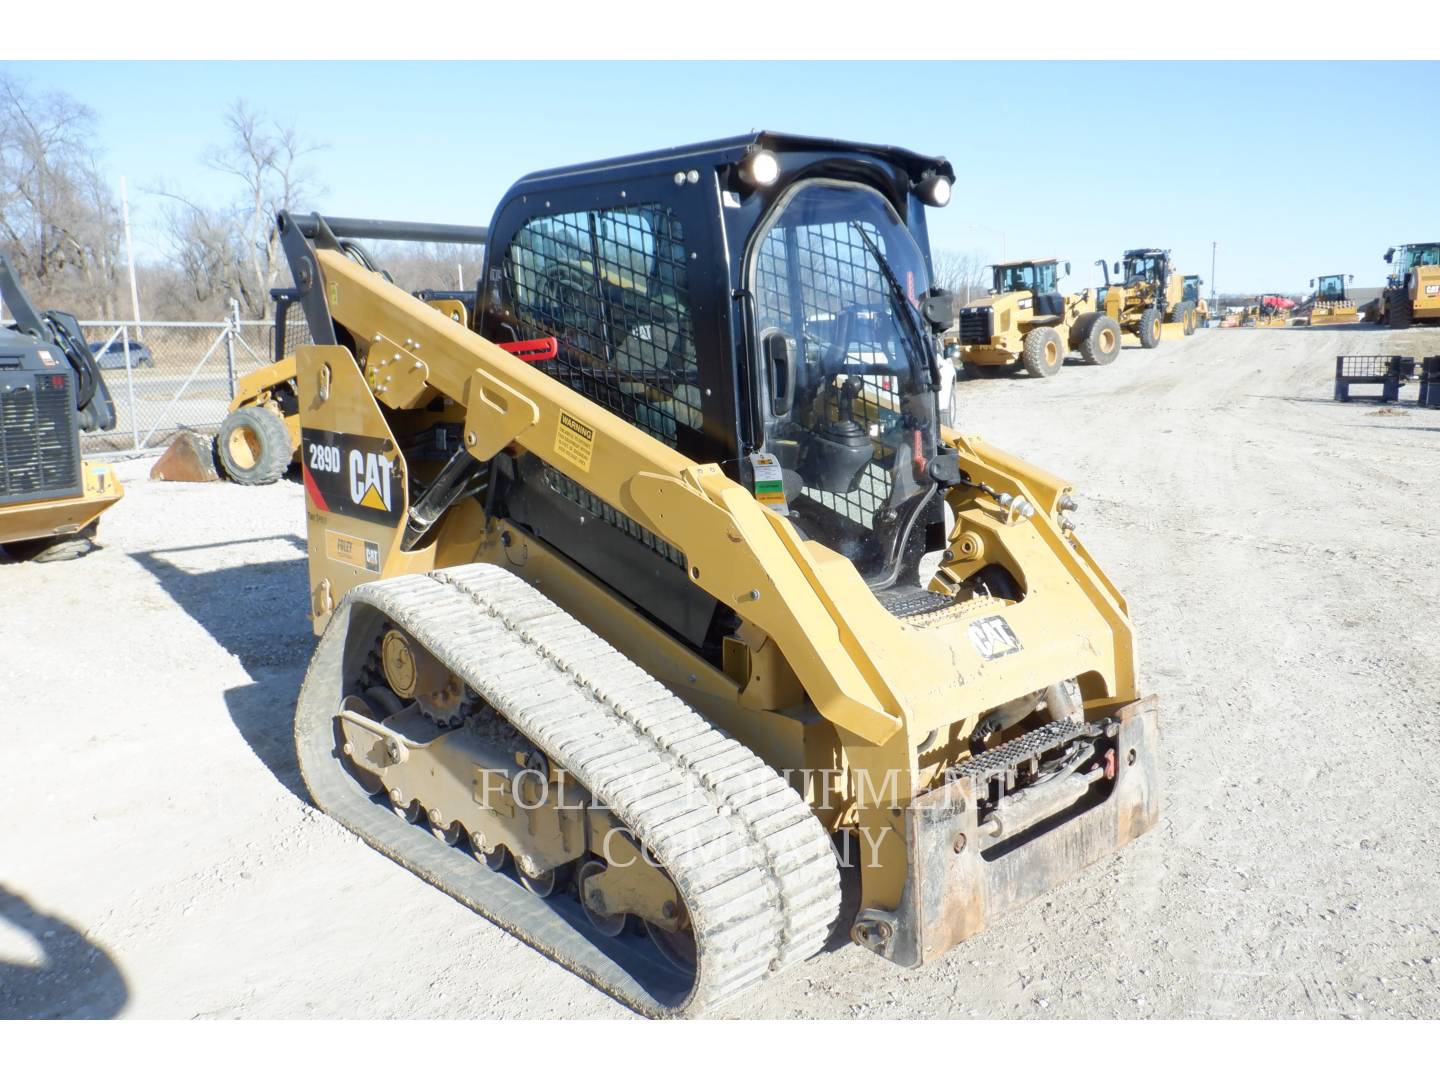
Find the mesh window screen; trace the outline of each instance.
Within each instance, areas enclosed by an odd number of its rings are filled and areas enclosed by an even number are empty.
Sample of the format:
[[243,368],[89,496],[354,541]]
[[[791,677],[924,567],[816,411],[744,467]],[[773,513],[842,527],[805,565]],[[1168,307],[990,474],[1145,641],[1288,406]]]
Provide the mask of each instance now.
[[[846,351],[844,362],[889,364],[889,356],[900,355],[890,320],[864,315],[888,311],[891,301],[888,285],[861,233],[883,254],[884,238],[868,223],[852,221],[820,223],[773,229],[763,241],[756,263],[756,307],[760,326],[781,328],[805,353],[830,347],[843,334]],[[868,529],[890,493],[893,454],[874,459],[865,467],[855,491],[839,493],[804,487],[804,496]],[[853,404],[853,418],[867,428],[890,426],[900,411],[897,380],[892,376],[866,375]],[[842,328],[842,318],[848,309],[851,322]]]
[[525,336],[558,338],[558,357],[537,366],[578,392],[674,447],[678,427],[702,429],[699,379],[690,312],[686,251],[680,221],[662,204],[639,204],[598,211],[585,211],[533,218],[519,229],[506,252],[504,267],[517,320]]

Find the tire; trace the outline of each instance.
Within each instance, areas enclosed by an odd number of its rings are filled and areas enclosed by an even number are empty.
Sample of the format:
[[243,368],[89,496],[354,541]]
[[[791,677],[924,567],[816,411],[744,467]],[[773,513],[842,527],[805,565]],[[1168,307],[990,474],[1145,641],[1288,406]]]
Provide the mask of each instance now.
[[1091,332],[1094,324],[1103,312],[1087,312],[1077,317],[1075,321],[1070,328],[1068,340],[1069,348],[1073,351],[1078,351]]
[[1409,328],[1412,324],[1412,308],[1408,295],[1402,291],[1387,304],[1387,326],[1392,329],[1402,329]]
[[1112,318],[1102,313],[1094,313],[1094,317],[1086,316],[1081,318],[1090,320],[1086,325],[1086,334],[1079,344],[1078,351],[1083,361],[1088,365],[1099,366],[1110,364],[1118,357],[1121,347],[1121,332],[1118,323]]
[[224,473],[235,483],[250,486],[274,483],[288,468],[295,452],[284,419],[277,413],[263,406],[247,406],[230,413],[221,425],[216,437],[216,455]]
[[1158,309],[1152,308],[1144,312],[1140,320],[1137,330],[1137,335],[1143,348],[1152,349],[1157,347],[1161,339],[1161,315]]
[[1011,372],[1013,365],[986,365],[978,364],[968,361],[963,361],[963,368],[966,379],[979,379],[996,378],[1004,376]]
[[13,560],[45,563],[71,561],[90,553],[96,546],[94,542],[95,526],[91,525],[79,533],[66,536],[18,542],[5,545],[5,551]]
[[1062,369],[1066,353],[1065,344],[1058,331],[1053,327],[1041,327],[1031,331],[1025,336],[1022,349],[1021,362],[1026,371],[1033,377],[1042,378],[1052,377]]

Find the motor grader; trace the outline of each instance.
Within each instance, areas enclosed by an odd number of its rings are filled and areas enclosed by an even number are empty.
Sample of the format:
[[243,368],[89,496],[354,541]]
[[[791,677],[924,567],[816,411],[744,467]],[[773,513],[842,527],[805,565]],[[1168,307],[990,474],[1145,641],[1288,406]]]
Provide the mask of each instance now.
[[[925,212],[949,201],[950,163],[890,147],[763,133],[531,174],[511,187],[485,230],[282,214],[278,227],[314,342],[295,350],[315,650],[296,708],[299,768],[317,804],[377,849],[645,1015],[692,1014],[815,954],[837,932],[896,964],[919,966],[1149,829],[1159,815],[1154,698],[1140,698],[1127,604],[1081,542],[1069,483],[986,442],[938,425],[936,334],[951,320],[954,297],[932,287]],[[373,237],[487,245],[471,319],[462,325],[375,273],[356,241]]]
[[1392,268],[1379,300],[1378,315],[1393,329],[1404,329],[1416,322],[1431,322],[1440,320],[1440,242],[1419,244],[1408,244],[1388,249],[1383,258]]
[[[1013,372],[1019,367],[1038,379],[1058,374],[1069,351],[1077,351],[1086,364],[1099,365],[1111,363],[1120,351],[1120,328],[1113,318],[1096,309],[1092,290],[1066,296],[1058,290],[1061,263],[1057,259],[1007,261],[988,267],[992,274],[990,294],[959,309],[952,333],[967,376],[980,377]],[[1070,263],[1063,263],[1065,275],[1070,273]]]
[[[1145,348],[1156,348],[1162,340],[1193,334],[1197,324],[1196,307],[1185,300],[1183,278],[1174,266],[1168,249],[1145,248],[1128,250],[1111,268],[1103,259],[1096,262],[1104,274],[1105,284],[1099,300],[1105,313],[1118,323],[1125,337]],[[1112,282],[1112,272],[1118,277]]]
[[1183,281],[1182,300],[1191,307],[1195,315],[1194,324],[1191,330],[1208,326],[1210,317],[1210,312],[1208,302],[1200,290],[1205,281],[1197,275],[1185,275]]
[[11,559],[40,562],[65,561],[91,551],[99,516],[123,496],[123,489],[109,464],[81,459],[80,431],[113,430],[118,417],[102,374],[73,315],[58,311],[37,309],[21,286],[8,257],[0,252],[0,298],[14,322],[0,324],[0,544]]

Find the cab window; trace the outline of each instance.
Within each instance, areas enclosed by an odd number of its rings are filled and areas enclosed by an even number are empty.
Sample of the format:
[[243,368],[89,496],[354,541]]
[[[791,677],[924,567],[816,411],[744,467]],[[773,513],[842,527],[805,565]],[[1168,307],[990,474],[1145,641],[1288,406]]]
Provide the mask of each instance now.
[[643,204],[534,217],[519,227],[506,252],[502,267],[519,331],[527,337],[557,337],[559,356],[537,367],[655,437],[675,447],[679,428],[702,429],[701,398],[681,221],[664,205]]

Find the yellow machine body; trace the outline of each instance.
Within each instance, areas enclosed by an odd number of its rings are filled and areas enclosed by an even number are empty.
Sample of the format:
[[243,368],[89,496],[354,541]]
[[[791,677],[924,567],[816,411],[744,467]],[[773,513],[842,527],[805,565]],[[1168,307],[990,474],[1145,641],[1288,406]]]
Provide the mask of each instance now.
[[79,496],[0,506],[0,545],[25,541],[65,537],[79,533],[91,525],[110,507],[122,498],[124,489],[110,464],[86,460],[81,465],[84,490]]
[[300,444],[300,422],[298,412],[287,412],[282,406],[281,388],[293,385],[296,375],[296,359],[291,354],[243,376],[236,382],[236,393],[227,411],[234,412],[247,407],[260,407],[269,408],[282,418],[297,454]]
[[1102,260],[1096,261],[1105,273],[1106,283],[1101,304],[1106,314],[1116,321],[1122,332],[1124,344],[1154,349],[1161,341],[1192,335],[1199,324],[1198,301],[1187,298],[1185,277],[1175,266],[1168,249],[1146,248],[1126,250],[1122,261],[1117,261],[1112,268]]
[[[1360,316],[1358,308],[1347,292],[1347,278],[1344,274],[1322,275],[1310,283],[1315,291],[1309,299],[1308,325],[1326,325],[1358,322]],[[1348,279],[1353,281],[1353,274]]]
[[[862,878],[862,906],[885,909],[898,906],[908,867],[903,830],[887,808],[858,806],[861,789],[877,790],[892,778],[898,800],[915,799],[958,759],[978,716],[1032,688],[1079,676],[1088,710],[1097,714],[1137,699],[1133,629],[1123,598],[1060,519],[1059,503],[1071,486],[972,435],[949,434],[971,475],[1039,509],[1028,519],[979,492],[949,497],[957,522],[932,590],[951,590],[977,558],[1011,567],[1031,591],[1019,604],[979,596],[933,621],[900,621],[881,608],[847,560],[799,535],[712,464],[692,462],[336,253],[319,251],[335,320],[371,346],[360,360],[342,347],[302,346],[297,354],[302,426],[355,433],[395,445],[391,421],[405,422],[439,397],[464,425],[473,456],[533,453],[686,554],[697,587],[737,607],[745,619],[732,670],[713,670],[536,540],[471,508],[445,521],[433,542],[410,553],[399,549],[400,529],[348,517],[342,508],[307,504],[307,523],[313,618],[319,632],[349,587],[374,579],[478,561],[512,567],[782,771],[837,765],[836,790],[806,793],[832,826],[867,826],[883,857]],[[983,660],[969,641],[972,627],[988,614],[1002,613],[1019,640],[1038,643],[1000,664]],[[394,454],[373,474],[390,478],[385,494],[406,509],[404,461]],[[585,456],[560,451],[577,425],[592,433]]]
[[[427,664],[432,687],[455,684],[437,631],[405,630],[406,607],[393,607],[385,623],[355,612],[382,601],[388,587],[474,589],[479,565],[514,576],[788,781],[811,818],[845,851],[856,853],[858,909],[851,939],[893,962],[918,966],[1148,829],[1159,819],[1157,712],[1137,687],[1134,631],[1123,596],[1089,553],[1069,517],[1076,505],[1070,483],[970,434],[941,428],[966,482],[940,487],[949,522],[938,564],[922,591],[934,603],[898,614],[879,600],[848,557],[808,536],[715,462],[696,460],[385,279],[339,249],[318,244],[290,257],[353,345],[306,345],[296,351],[311,611],[321,644],[299,704],[302,773],[322,806],[375,846],[639,1009],[659,1016],[701,999],[708,940],[704,917],[681,874],[624,875],[615,864],[581,883],[588,911],[642,916],[651,932],[668,933],[678,897],[688,905],[700,956],[696,986],[676,1006],[632,986],[632,975],[570,954],[545,924],[499,913],[465,872],[451,872],[432,851],[371,825],[369,806],[331,795],[336,756],[366,763],[399,812],[430,784],[424,803],[437,836],[479,829],[488,852],[499,830],[531,891],[562,860],[608,848],[613,824],[545,812],[528,829],[475,816],[466,795],[468,758],[400,735],[394,723],[342,706],[322,684],[343,657],[365,655],[348,637],[359,618],[396,628],[374,649],[378,669],[400,700],[422,699]],[[490,509],[495,470],[542,464],[553,485],[566,485],[589,510],[580,529],[622,529],[684,567],[685,586],[732,609],[736,618],[717,660],[684,643],[566,553],[547,534]],[[992,755],[1017,753],[1054,724],[990,747],[983,728],[1007,707],[1081,726],[1106,743],[1085,781],[1096,786],[1062,813],[1004,834],[1005,821],[977,816]],[[438,517],[423,518],[426,496],[461,459],[486,464],[490,478]],[[458,433],[456,456],[444,460],[407,454],[436,424]],[[1019,595],[977,584],[989,569],[1019,584]]]
[[1383,321],[1393,329],[1404,329],[1417,322],[1426,323],[1440,320],[1440,242],[1404,244],[1387,250],[1383,258],[1391,267],[1385,286],[1374,308],[1377,321]]

